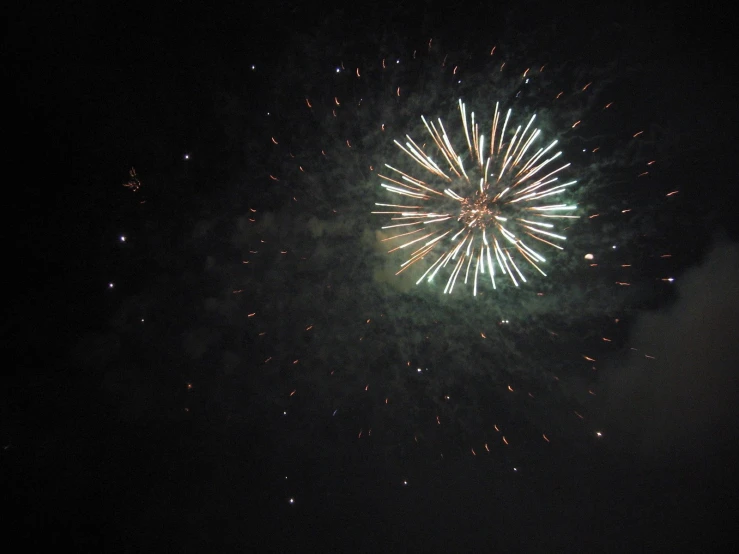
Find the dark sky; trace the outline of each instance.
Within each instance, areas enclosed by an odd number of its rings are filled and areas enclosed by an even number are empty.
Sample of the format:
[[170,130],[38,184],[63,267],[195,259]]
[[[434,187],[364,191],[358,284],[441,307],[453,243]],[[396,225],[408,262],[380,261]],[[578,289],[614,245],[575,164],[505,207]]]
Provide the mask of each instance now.
[[[255,7],[187,3],[157,10],[82,2],[73,9],[26,4],[9,17],[4,46],[10,152],[6,160],[7,309],[1,340],[10,361],[2,397],[1,470],[17,542],[96,551],[534,551],[719,550],[726,545],[738,505],[732,475],[737,452],[737,413],[739,228],[736,223],[735,115],[729,21],[701,4],[579,3],[552,4],[467,2],[455,6],[426,2],[306,5],[280,1]],[[415,287],[419,274],[394,275],[404,258],[386,255],[380,220],[369,213],[382,197],[376,166],[405,163],[391,140],[419,132],[421,114],[452,121],[459,96],[487,120],[496,100],[538,115],[543,131],[557,136],[578,177],[579,221],[567,229],[567,249],[553,255],[546,272],[518,289],[506,284],[473,300],[467,288],[447,297],[439,284]],[[133,166],[141,182],[138,191],[123,186]],[[531,66],[531,84],[520,77]]]

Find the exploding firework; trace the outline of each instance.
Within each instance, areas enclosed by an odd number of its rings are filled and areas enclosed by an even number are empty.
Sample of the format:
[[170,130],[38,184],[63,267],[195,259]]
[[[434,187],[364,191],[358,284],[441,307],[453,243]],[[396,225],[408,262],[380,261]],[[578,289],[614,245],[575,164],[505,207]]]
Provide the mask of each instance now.
[[[490,445],[521,444],[528,437],[543,444],[597,429],[594,413],[601,364],[609,351],[626,342],[625,311],[638,286],[629,269],[643,263],[630,244],[649,229],[633,221],[651,201],[642,201],[647,168],[641,167],[646,139],[610,88],[611,71],[503,58],[496,49],[480,51],[474,72],[466,58],[445,52],[430,42],[397,57],[383,51],[331,67],[320,58],[279,74],[302,78],[297,84],[287,80],[275,89],[281,100],[269,116],[269,166],[264,172],[264,196],[251,189],[249,211],[239,223],[245,277],[232,287],[247,313],[259,354],[260,378],[273,381],[275,412],[306,441],[327,417],[337,436],[394,450],[433,444],[449,454],[465,443],[486,454]],[[458,292],[452,303],[412,284],[440,280],[446,293]],[[325,78],[305,81],[303,66],[326,72]],[[375,198],[380,183],[387,198]]]
[[541,266],[547,259],[532,246],[532,239],[559,250],[566,236],[553,232],[557,219],[576,219],[578,215],[571,215],[577,206],[556,201],[577,181],[561,182],[560,177],[570,165],[557,163],[563,152],[554,152],[557,140],[539,148],[542,132],[534,126],[536,115],[532,115],[526,124],[513,129],[510,108],[504,117],[497,102],[489,136],[489,146],[485,142],[487,133],[475,119],[474,111],[468,119],[465,103],[458,101],[467,153],[465,159],[456,151],[441,119],[435,124],[422,117],[424,126],[449,169],[444,170],[425,149],[408,136],[405,146],[396,140],[395,144],[412,160],[422,168],[425,177],[387,165],[390,175],[381,175],[383,188],[392,193],[418,201],[418,205],[376,203],[380,207],[392,210],[372,212],[391,216],[392,223],[382,228],[403,231],[383,241],[406,241],[388,251],[393,252],[413,246],[417,248],[401,266],[400,273],[430,256],[438,255],[418,279],[417,284],[425,279],[431,282],[442,269],[452,267],[443,292],[451,294],[462,272],[465,286],[471,281],[473,296],[477,295],[479,277],[489,276],[492,287],[496,289],[496,270],[516,286],[528,280],[520,266],[525,263],[546,277]]

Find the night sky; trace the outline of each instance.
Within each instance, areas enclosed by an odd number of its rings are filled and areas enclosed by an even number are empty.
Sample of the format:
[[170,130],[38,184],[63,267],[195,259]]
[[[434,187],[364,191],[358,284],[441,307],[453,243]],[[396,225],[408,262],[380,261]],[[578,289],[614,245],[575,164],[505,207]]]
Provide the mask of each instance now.
[[[6,211],[6,305],[2,336],[6,360],[0,438],[7,539],[26,548],[53,546],[85,551],[420,551],[715,551],[726,547],[738,510],[734,470],[738,452],[739,248],[735,105],[729,89],[735,70],[728,19],[698,3],[578,3],[352,3],[178,4],[164,9],[81,2],[72,9],[24,5],[9,16],[3,51],[7,102]],[[497,286],[444,288],[457,259],[432,282],[416,282],[443,250],[395,274],[418,246],[389,254],[390,217],[374,214],[376,203],[409,201],[380,188],[388,165],[428,178],[393,142],[409,136],[447,169],[420,120],[441,118],[458,152],[467,154],[457,99],[488,129],[497,102],[524,126],[533,113],[546,141],[556,140],[576,185],[564,191],[578,218],[556,223],[563,250],[540,244],[546,278],[523,260],[524,284],[498,275]]]

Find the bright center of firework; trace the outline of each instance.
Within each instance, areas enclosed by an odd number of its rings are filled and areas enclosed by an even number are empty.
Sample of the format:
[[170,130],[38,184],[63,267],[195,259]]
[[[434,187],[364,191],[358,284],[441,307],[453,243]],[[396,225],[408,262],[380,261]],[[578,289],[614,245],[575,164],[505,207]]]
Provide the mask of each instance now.
[[475,193],[473,197],[464,199],[461,203],[459,221],[469,228],[478,228],[482,229],[495,224],[496,218],[503,218],[500,207],[496,202],[494,197],[487,193]]
[[[440,119],[438,125],[421,118],[434,143],[429,148],[421,147],[408,136],[406,144],[394,143],[423,170],[413,173],[387,165],[393,176],[381,175],[383,188],[392,193],[411,199],[411,203],[395,204],[376,203],[393,210],[372,213],[391,215],[392,223],[382,229],[398,229],[398,233],[384,240],[405,240],[389,252],[412,247],[417,248],[401,266],[400,273],[416,263],[438,255],[416,283],[425,279],[430,282],[444,268],[451,268],[444,293],[451,293],[458,280],[473,281],[473,295],[477,295],[478,277],[488,275],[495,290],[497,272],[509,278],[514,286],[527,281],[523,267],[531,267],[546,276],[540,265],[547,260],[534,248],[536,241],[561,250],[558,242],[567,238],[553,231],[558,220],[578,217],[570,214],[577,206],[555,201],[576,181],[561,183],[558,175],[571,164],[552,164],[562,153],[551,153],[557,141],[539,149],[536,144],[541,132],[532,128],[536,115],[532,116],[525,127],[508,127],[511,110],[503,118],[497,103],[489,132],[475,122],[474,111],[468,119],[464,103],[459,100],[463,132],[461,142],[469,151],[465,158],[458,154]],[[435,160],[434,145],[441,157]],[[489,147],[484,143],[489,136]]]

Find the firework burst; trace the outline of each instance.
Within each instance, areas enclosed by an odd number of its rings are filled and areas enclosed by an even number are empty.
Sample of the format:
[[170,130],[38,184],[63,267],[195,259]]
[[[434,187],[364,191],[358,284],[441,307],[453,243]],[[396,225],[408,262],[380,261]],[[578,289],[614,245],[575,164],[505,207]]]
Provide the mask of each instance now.
[[391,193],[415,200],[417,204],[376,203],[378,207],[392,209],[373,213],[391,216],[391,223],[381,229],[396,229],[402,232],[382,240],[403,242],[388,251],[393,252],[411,247],[416,248],[402,264],[398,274],[428,257],[436,259],[429,264],[416,283],[431,282],[443,268],[449,271],[444,293],[451,294],[459,281],[472,285],[473,296],[477,295],[479,281],[489,278],[493,289],[497,288],[496,273],[516,286],[527,281],[524,264],[547,276],[541,266],[547,259],[533,247],[541,243],[550,248],[561,249],[566,236],[555,232],[555,223],[562,219],[578,219],[573,213],[577,206],[559,201],[576,180],[560,180],[571,164],[561,164],[562,151],[556,151],[557,139],[541,147],[542,132],[535,127],[535,114],[523,125],[513,128],[511,108],[504,115],[497,102],[489,133],[476,121],[474,111],[467,115],[466,104],[458,100],[466,151],[464,155],[457,153],[440,118],[435,124],[422,117],[423,124],[443,159],[438,164],[427,150],[407,135],[405,144],[395,141],[396,145],[423,170],[423,176],[387,165],[390,175],[379,175],[383,180],[381,186]]
[[[644,201],[648,168],[634,165],[650,159],[640,121],[631,121],[610,89],[612,72],[588,67],[535,63],[503,60],[493,51],[481,52],[473,69],[432,45],[395,57],[383,51],[339,66],[308,65],[331,73],[309,86],[287,80],[275,89],[286,96],[270,114],[269,163],[264,172],[264,203],[250,199],[250,213],[243,219],[243,266],[254,278],[232,288],[242,298],[258,344],[265,378],[270,380],[281,423],[295,421],[295,440],[312,440],[308,422],[330,420],[340,436],[389,449],[435,445],[445,456],[467,443],[466,453],[488,453],[488,446],[555,441],[603,430],[596,411],[601,373],[609,352],[628,341],[624,306],[640,291],[630,268],[644,265],[630,245],[650,228],[634,225],[634,217],[653,203]],[[407,290],[406,285],[426,280],[459,297],[452,304]],[[378,184],[385,190],[368,210],[366,198],[375,196]],[[305,76],[301,65],[280,75]],[[298,294],[294,283],[312,287],[309,294]],[[493,304],[472,296],[496,295]]]

